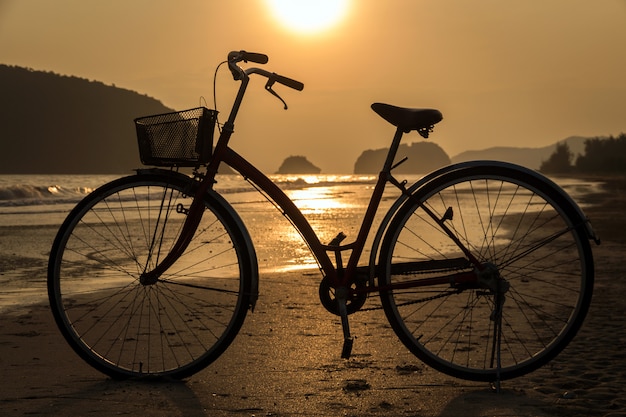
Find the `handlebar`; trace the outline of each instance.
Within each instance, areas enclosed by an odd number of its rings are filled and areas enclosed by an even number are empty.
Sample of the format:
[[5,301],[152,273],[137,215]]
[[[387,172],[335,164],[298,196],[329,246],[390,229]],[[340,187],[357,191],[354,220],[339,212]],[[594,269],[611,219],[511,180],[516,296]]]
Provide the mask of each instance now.
[[272,78],[277,82],[281,84],[296,90],[298,91],[302,91],[304,87],[303,83],[293,79],[286,77],[280,75],[275,73],[272,73]]
[[267,77],[268,81],[266,85],[266,89],[274,94],[270,87],[276,82],[301,92],[304,87],[303,83],[293,79],[271,72],[266,71],[258,68],[249,68],[245,70],[236,65],[240,62],[252,62],[262,64],[266,64],[269,60],[267,55],[260,53],[247,52],[247,51],[242,50],[240,51],[233,51],[228,54],[228,62],[229,68],[235,80],[241,80],[248,77],[251,74],[257,74]]
[[264,54],[258,53],[253,53],[242,50],[240,51],[233,51],[229,53],[228,58],[229,63],[234,62],[239,62],[241,61],[248,62],[248,61],[261,64],[266,64],[269,60],[268,56]]

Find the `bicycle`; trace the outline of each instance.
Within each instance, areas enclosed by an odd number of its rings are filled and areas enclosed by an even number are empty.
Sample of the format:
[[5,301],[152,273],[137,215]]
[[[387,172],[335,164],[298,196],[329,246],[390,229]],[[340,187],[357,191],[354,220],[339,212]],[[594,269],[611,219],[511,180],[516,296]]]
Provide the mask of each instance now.
[[[51,308],[60,331],[77,354],[93,367],[114,378],[188,377],[214,362],[232,342],[258,297],[258,266],[251,237],[239,215],[213,187],[220,163],[230,166],[272,202],[300,233],[317,261],[322,275],[318,293],[323,307],[341,318],[343,333],[342,358],[350,357],[353,342],[348,317],[362,309],[370,295],[378,293],[386,318],[401,341],[416,356],[435,369],[457,378],[498,383],[534,371],[555,357],[571,341],[585,318],[592,297],[594,269],[590,240],[600,243],[584,213],[560,187],[537,172],[504,162],[474,160],[441,168],[410,185],[391,172],[407,158],[395,160],[402,135],[415,130],[426,139],[443,116],[438,110],[402,108],[376,102],[371,108],[396,129],[356,239],[345,245],[343,232],[326,245],[320,241],[302,213],[277,185],[229,146],[236,117],[252,75],[266,78],[265,89],[286,104],[273,88],[276,83],[301,91],[303,83],[256,67],[242,68],[241,62],[268,63],[267,55],[234,50],[225,61],[239,87],[231,110],[213,147],[217,111],[202,108],[135,119],[142,162],[153,167],[138,169],[136,174],[112,181],[91,193],[72,210],[60,228],[50,254],[47,285]],[[359,263],[385,188],[389,183],[400,193],[377,229],[368,261]],[[193,167],[193,176],[180,173],[180,167]]]

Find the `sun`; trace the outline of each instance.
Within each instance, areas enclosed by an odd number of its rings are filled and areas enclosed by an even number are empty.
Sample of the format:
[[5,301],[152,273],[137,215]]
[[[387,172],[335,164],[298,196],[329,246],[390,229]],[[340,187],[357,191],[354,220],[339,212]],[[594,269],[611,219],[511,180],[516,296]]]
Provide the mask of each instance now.
[[310,34],[320,32],[330,28],[340,22],[345,16],[347,12],[350,0],[266,0],[267,3],[273,15],[283,26],[292,31],[304,34]]

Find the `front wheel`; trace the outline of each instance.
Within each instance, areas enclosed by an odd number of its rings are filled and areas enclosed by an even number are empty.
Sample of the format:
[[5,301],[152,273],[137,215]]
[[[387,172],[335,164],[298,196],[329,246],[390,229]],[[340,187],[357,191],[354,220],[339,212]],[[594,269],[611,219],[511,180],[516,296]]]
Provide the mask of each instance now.
[[[425,184],[401,207],[391,222],[381,248],[379,263],[379,278],[381,286],[411,283],[407,288],[381,290],[382,303],[387,317],[395,332],[412,353],[434,368],[458,378],[481,381],[498,381],[520,376],[538,368],[556,356],[569,342],[582,324],[591,300],[594,272],[592,256],[583,218],[557,187],[534,174],[508,166],[479,165],[449,172]],[[463,273],[470,276],[477,269],[439,225],[441,220],[458,240],[476,257],[490,277],[477,284],[454,284],[450,281],[444,284],[420,286],[427,279]],[[423,208],[435,214],[436,221]]]
[[48,296],[56,322],[71,347],[93,367],[115,378],[142,377],[160,377],[183,378],[200,370],[216,359],[233,340],[243,322],[250,304],[251,285],[256,270],[246,232],[216,195],[206,194],[203,218],[189,246],[180,258],[153,284],[142,283],[140,277],[155,267],[166,255],[178,237],[193,195],[195,183],[187,177],[177,174],[151,173],[122,178],[100,187],[78,204],[60,228],[50,255],[48,274]]

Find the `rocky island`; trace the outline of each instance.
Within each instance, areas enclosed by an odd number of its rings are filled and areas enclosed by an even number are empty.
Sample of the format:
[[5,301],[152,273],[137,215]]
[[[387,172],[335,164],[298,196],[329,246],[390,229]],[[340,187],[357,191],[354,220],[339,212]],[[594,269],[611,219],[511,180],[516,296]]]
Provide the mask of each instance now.
[[[421,174],[430,172],[436,169],[451,163],[450,158],[440,146],[431,142],[416,142],[409,145],[401,144],[397,153],[396,162],[405,157],[409,159],[397,167],[393,172],[407,174]],[[355,164],[354,170],[354,174],[375,174],[379,172],[383,166],[385,158],[388,152],[388,148],[384,148],[373,150],[366,150],[359,156]]]
[[319,174],[322,170],[316,166],[309,161],[303,156],[290,156],[285,159],[276,173],[279,174]]

